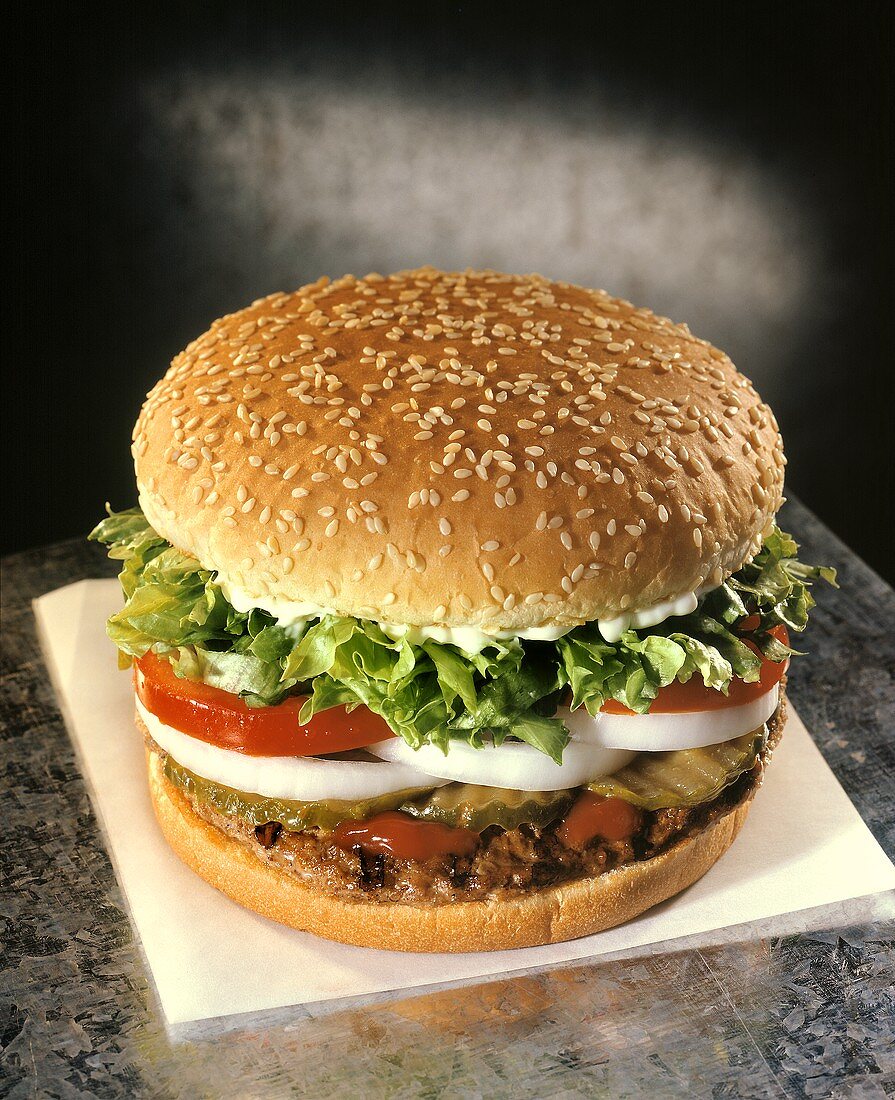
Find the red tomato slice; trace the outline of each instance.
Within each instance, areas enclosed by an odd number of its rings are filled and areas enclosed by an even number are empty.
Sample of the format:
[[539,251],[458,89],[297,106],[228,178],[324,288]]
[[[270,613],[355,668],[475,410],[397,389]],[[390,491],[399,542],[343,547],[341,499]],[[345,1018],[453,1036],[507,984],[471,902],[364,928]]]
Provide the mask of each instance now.
[[236,695],[200,682],[183,679],[177,676],[170,662],[149,651],[135,662],[135,684],[138,697],[146,709],[167,725],[209,743],[249,755],[262,756],[304,756],[334,753],[355,749],[392,736],[392,732],[384,720],[364,706],[359,706],[349,714],[343,706],[333,707],[316,715],[307,723],[300,722],[299,713],[306,698],[293,696],[274,706],[252,708]]
[[453,828],[439,822],[421,821],[399,811],[385,811],[365,821],[342,821],[333,832],[332,841],[339,847],[350,850],[359,845],[365,850],[390,854],[400,859],[422,861],[433,857],[446,855],[467,856],[472,855],[479,843],[479,834],[466,828]]
[[[694,674],[687,683],[674,682],[660,689],[650,708],[650,713],[675,713],[722,709],[748,703],[766,693],[781,680],[788,666],[788,661],[776,662],[763,659],[759,680],[753,684],[734,678],[726,696],[716,689],[706,688],[699,674]],[[615,700],[607,700],[601,709],[607,713],[620,714],[634,714],[631,710]],[[771,629],[770,633],[784,644],[788,644],[788,634],[785,627],[781,625]],[[757,647],[747,641],[747,645],[758,653]]]

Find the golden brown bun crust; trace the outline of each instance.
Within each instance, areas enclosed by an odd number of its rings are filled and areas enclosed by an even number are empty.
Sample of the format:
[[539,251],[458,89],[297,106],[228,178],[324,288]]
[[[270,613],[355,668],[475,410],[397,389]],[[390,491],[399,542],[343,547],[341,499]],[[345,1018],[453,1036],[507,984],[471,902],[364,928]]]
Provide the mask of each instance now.
[[720,580],[752,556],[781,502],[784,460],[775,417],[726,355],[681,326],[601,292],[531,276],[484,272],[446,273],[426,268],[389,276],[345,277],[270,296],[220,320],[176,358],[164,379],[150,392],[135,429],[133,450],[142,504],[151,523],[164,537],[252,594],[328,606],[344,614],[410,624],[476,625],[495,630],[587,621],[643,607]]
[[751,797],[707,828],[687,838],[651,860],[630,864],[593,878],[582,879],[507,900],[424,906],[344,900],[318,891],[259,859],[246,847],[197,815],[181,792],[165,778],[159,755],[147,752],[151,800],[164,836],[181,860],[213,886],[242,905],[280,923],[339,942],[383,949],[422,952],[463,952],[497,950],[561,942],[592,934],[619,925],[685,889],[704,875],[732,844],[748,815]]

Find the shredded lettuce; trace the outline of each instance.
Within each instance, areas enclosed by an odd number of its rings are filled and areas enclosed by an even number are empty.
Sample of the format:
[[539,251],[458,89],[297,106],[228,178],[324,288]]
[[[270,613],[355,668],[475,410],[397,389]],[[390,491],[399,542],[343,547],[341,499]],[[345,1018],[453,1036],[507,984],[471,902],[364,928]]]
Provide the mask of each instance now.
[[583,706],[593,715],[611,698],[639,713],[647,713],[660,688],[698,674],[707,687],[726,693],[733,678],[756,682],[762,663],[754,648],[776,662],[796,652],[770,633],[779,624],[794,632],[803,630],[814,601],[808,589],[818,578],[835,585],[835,570],[801,564],[793,538],[774,527],[756,557],[719,587],[706,594],[695,611],[644,630],[628,630],[616,644],[604,641],[595,623],[585,624],[554,642],[501,640],[472,655],[452,645],[389,638],[375,622],[327,614],[302,629],[281,626],[264,611],[237,612],[224,597],[213,572],[202,568],[196,559],[173,548],[152,529],[139,509],[110,514],[89,535],[123,564],[119,576],[126,603],[108,622],[108,632],[126,664],[150,650],[167,656],[179,676],[203,681],[243,697],[250,706],[274,705],[295,690],[308,696],[301,712],[303,721],[330,707],[367,705],[413,748],[432,743],[448,751],[451,741],[460,738],[477,747],[514,738],[530,744],[560,763],[570,735],[556,713],[559,700],[568,695],[573,708]]

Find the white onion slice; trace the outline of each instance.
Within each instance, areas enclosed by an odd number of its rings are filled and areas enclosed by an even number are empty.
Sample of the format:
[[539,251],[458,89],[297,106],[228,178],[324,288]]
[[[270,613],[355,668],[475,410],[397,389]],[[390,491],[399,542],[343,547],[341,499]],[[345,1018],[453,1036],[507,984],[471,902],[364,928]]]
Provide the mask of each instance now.
[[592,718],[582,706],[576,712],[561,707],[557,714],[568,728],[574,743],[610,748],[637,751],[666,751],[704,747],[736,738],[758,728],[772,716],[779,702],[779,685],[774,685],[769,691],[748,703],[694,712],[664,713],[649,713],[642,715],[615,714],[603,712]]
[[399,737],[368,746],[368,751],[387,760],[420,768],[429,774],[448,780],[527,791],[551,791],[574,787],[598,776],[610,774],[626,764],[635,753],[580,743],[571,743],[564,749],[562,765],[558,765],[544,753],[527,744],[507,741],[498,747],[489,744],[478,750],[463,740],[452,741],[448,753],[433,745],[425,745],[416,751]]
[[136,699],[136,706],[153,739],[181,765],[202,778],[245,792],[278,799],[305,801],[328,799],[358,801],[406,789],[444,785],[443,781],[431,778],[412,765],[398,763],[333,760],[317,757],[289,757],[251,756],[208,743],[165,725]]

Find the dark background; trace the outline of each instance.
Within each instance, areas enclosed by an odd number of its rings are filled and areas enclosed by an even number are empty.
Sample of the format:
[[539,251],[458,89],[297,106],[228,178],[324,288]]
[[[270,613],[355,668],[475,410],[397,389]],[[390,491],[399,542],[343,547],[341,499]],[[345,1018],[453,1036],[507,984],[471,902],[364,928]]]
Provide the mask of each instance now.
[[26,16],[7,52],[15,98],[7,98],[12,182],[4,356],[8,500],[3,527],[4,551],[86,533],[108,499],[119,508],[133,501],[128,435],[144,394],[179,349],[218,316],[275,289],[287,289],[319,276],[432,264],[532,270],[608,289],[683,321],[727,351],[776,409],[790,456],[789,487],[874,566],[892,579],[892,411],[889,4],[613,4],[522,6],[314,7],[229,4],[95,18],[84,5]]

